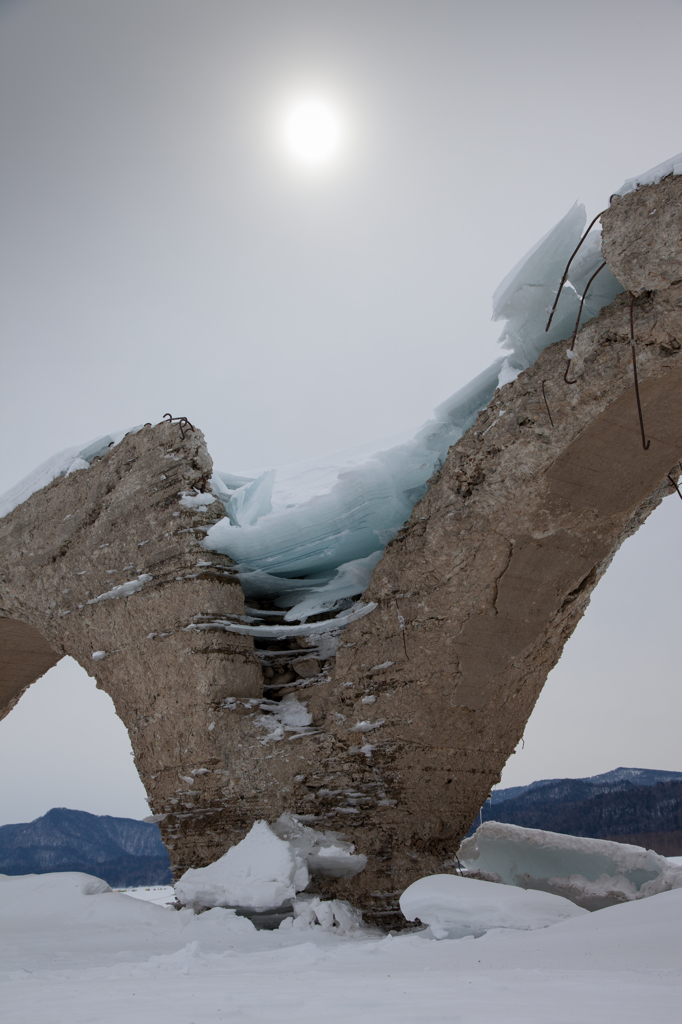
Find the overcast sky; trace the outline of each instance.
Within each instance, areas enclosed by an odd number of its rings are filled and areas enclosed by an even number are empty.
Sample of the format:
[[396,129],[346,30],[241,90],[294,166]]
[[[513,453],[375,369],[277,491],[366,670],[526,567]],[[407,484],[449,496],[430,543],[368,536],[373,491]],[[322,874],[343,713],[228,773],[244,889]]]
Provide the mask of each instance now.
[[[0,4],[1,276],[0,493],[53,452],[118,428],[183,414],[204,431],[217,468],[232,471],[296,461],[418,424],[442,401],[495,358],[500,325],[490,323],[490,294],[514,263],[580,198],[594,216],[625,179],[682,150],[679,75],[682,5],[678,0],[593,0],[569,4],[545,0],[307,0],[5,0]],[[521,750],[511,758],[502,782],[510,786],[543,777],[592,774],[622,765],[682,770],[679,652],[680,600],[674,568],[682,534],[682,502],[671,496],[616,559],[542,694]],[[31,689],[0,727],[0,822],[28,820],[56,804],[140,817],[146,813],[125,734],[109,701],[74,663],[65,661]],[[280,122],[289,104],[302,95],[321,96],[337,110],[346,134],[337,159],[314,171],[291,160],[281,142]]]

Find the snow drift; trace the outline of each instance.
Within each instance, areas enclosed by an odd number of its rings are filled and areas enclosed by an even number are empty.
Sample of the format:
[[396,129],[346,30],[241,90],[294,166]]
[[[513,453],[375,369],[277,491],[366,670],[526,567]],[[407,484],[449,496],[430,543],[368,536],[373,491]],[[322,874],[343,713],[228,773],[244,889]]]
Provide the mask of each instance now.
[[470,935],[479,937],[492,929],[507,929],[528,930],[546,927],[588,912],[564,898],[544,892],[531,892],[490,882],[446,874],[439,874],[419,879],[405,890],[400,899],[401,911],[408,921],[418,920],[428,925],[435,939],[458,938]]

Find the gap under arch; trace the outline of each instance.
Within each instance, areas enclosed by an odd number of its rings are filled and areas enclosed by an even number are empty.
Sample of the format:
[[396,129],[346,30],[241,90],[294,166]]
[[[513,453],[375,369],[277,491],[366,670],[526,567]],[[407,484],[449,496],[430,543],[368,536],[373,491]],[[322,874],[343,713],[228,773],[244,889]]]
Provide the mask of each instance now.
[[3,782],[0,792],[0,824],[28,822],[59,806],[100,814],[141,819],[149,814],[144,788],[137,772],[127,731],[107,693],[71,657],[64,657],[22,695],[11,712],[0,724],[0,776]]

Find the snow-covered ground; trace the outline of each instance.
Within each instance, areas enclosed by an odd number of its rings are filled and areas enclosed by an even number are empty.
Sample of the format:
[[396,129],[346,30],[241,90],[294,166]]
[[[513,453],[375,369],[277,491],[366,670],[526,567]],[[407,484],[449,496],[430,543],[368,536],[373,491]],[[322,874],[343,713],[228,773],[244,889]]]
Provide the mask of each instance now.
[[[544,927],[540,916],[523,922],[473,937],[435,939],[429,930],[385,937],[360,928],[341,935],[317,925],[257,932],[249,921],[219,907],[198,915],[189,910],[175,911],[113,891],[89,876],[66,873],[0,879],[0,1003],[6,1024],[187,1024],[352,1021],[356,1024],[410,1022],[561,1024],[599,1024],[653,1021],[662,1024],[679,1020],[682,923],[682,888],[590,913],[574,908],[576,915]],[[491,883],[480,882],[488,904]],[[475,880],[455,879],[471,889]]]
[[170,906],[175,904],[176,900],[175,891],[172,885],[164,886],[144,886],[124,888],[116,888],[112,891],[118,892],[139,900],[152,903],[159,906]]

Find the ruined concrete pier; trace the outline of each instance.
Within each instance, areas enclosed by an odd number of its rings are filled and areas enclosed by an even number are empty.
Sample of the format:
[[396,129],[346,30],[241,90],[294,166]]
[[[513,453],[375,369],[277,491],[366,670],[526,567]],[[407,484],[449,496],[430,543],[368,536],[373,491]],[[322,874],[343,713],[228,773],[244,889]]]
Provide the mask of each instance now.
[[[499,390],[472,428],[450,450],[447,461],[376,568],[367,595],[378,607],[344,632],[332,672],[314,684],[301,679],[299,697],[313,714],[314,734],[269,743],[257,700],[264,693],[261,667],[251,637],[192,626],[245,613],[243,595],[229,558],[205,550],[200,541],[224,510],[206,488],[212,465],[201,434],[164,423],[129,436],[88,469],[56,480],[0,521],[0,711],[8,712],[26,687],[66,654],[74,657],[110,696],[131,737],[137,765],[176,871],[209,863],[240,839],[258,817],[272,822],[285,810],[303,816],[315,827],[343,831],[369,859],[365,871],[349,880],[313,880],[317,892],[348,898],[378,920],[394,924],[398,893],[419,875],[451,869],[458,845],[518,742],[545,680],[615,553],[673,487],[682,453],[682,178],[670,178],[615,200],[603,219],[603,252],[612,272],[630,289],[583,327],[576,340],[571,385],[564,383],[566,342],[553,345],[513,383]],[[643,417],[649,449],[642,446],[633,377],[630,331],[631,301]]]

